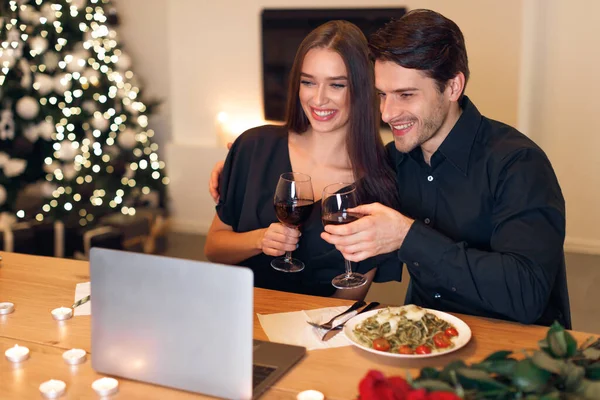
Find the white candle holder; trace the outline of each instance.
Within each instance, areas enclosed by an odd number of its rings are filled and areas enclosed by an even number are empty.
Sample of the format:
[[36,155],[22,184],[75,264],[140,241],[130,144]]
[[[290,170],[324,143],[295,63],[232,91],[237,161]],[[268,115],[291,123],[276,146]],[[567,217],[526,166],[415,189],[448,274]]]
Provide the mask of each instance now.
[[301,392],[296,396],[297,400],[324,400],[325,398],[324,394],[321,392],[314,390],[306,390]]
[[65,393],[66,387],[66,383],[63,381],[53,379],[42,383],[39,387],[39,389],[42,394],[44,398],[53,399],[57,398],[61,396]]
[[61,321],[69,319],[73,316],[73,309],[68,307],[61,307],[52,310],[51,313],[54,319],[58,321]]
[[5,351],[5,355],[8,360],[14,363],[19,363],[24,361],[28,359],[30,355],[30,352],[28,348],[23,346],[16,345],[10,348]]
[[3,302],[1,303],[0,304],[0,315],[5,315],[14,312],[14,304],[10,302]]
[[74,348],[75,349],[68,350],[64,352],[62,356],[64,361],[68,364],[73,365],[81,364],[85,362],[86,360],[86,351],[82,349],[78,349]]
[[92,388],[100,397],[108,396],[112,395],[118,392],[118,388],[119,384],[117,380],[113,378],[104,377],[97,380],[92,383]]

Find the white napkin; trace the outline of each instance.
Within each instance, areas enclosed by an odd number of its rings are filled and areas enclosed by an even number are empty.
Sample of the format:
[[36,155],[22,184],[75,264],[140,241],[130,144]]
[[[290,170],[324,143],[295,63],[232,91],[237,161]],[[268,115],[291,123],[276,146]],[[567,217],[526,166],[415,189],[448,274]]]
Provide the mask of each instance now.
[[[330,320],[334,316],[349,308],[346,306],[341,306],[302,311],[272,314],[266,315],[258,314],[259,321],[270,341],[306,347],[308,351],[311,350],[347,346],[351,344],[342,332],[340,332],[328,341],[321,340],[326,330],[313,327],[305,321],[311,321],[317,323],[324,323]],[[358,313],[355,311],[336,320],[334,326],[344,322]]]
[[[91,289],[90,288],[90,282],[86,282],[84,283],[80,283],[76,285],[74,300],[75,302],[90,294]],[[91,300],[87,302],[74,309],[74,316],[91,315]]]

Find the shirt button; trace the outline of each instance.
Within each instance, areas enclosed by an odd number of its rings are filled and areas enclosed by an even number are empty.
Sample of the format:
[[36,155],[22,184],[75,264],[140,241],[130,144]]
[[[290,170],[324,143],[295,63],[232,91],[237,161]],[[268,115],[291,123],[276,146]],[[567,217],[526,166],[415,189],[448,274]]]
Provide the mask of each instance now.
[[414,263],[413,261],[413,265],[416,267],[418,267],[420,265],[419,262],[415,261]]
[[435,293],[434,296],[435,299],[441,299],[441,294],[439,293]]
[[429,218],[425,218],[424,221],[425,224],[430,224],[431,220]]
[[434,177],[433,179],[433,175],[432,177],[431,175],[427,177],[427,179],[429,182],[433,181]]

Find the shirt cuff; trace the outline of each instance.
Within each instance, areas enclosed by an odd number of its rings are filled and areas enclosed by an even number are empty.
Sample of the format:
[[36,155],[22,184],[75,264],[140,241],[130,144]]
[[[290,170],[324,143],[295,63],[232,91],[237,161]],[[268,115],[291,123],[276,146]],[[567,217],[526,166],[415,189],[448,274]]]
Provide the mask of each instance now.
[[408,232],[401,247],[398,251],[398,258],[410,267],[415,267],[429,269],[432,273],[437,274],[435,268],[441,261],[444,255],[454,243],[452,240],[421,222],[422,221],[415,220]]

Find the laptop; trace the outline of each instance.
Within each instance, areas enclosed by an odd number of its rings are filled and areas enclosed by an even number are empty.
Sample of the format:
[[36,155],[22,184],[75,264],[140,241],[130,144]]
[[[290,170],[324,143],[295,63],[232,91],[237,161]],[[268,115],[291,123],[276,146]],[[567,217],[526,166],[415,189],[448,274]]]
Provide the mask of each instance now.
[[305,355],[305,348],[296,346],[253,340],[253,274],[250,269],[203,262],[97,248],[92,248],[90,253],[92,366],[97,372],[213,396],[234,399],[249,399],[258,397]]

